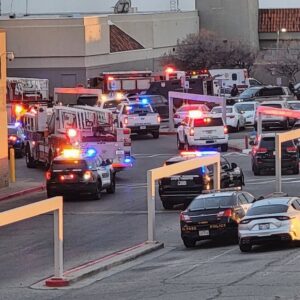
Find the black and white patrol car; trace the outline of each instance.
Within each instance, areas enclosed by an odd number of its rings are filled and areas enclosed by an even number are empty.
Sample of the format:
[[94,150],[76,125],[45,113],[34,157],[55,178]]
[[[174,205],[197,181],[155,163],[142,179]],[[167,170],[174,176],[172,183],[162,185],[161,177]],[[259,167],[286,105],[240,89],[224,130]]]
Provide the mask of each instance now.
[[[174,205],[183,204],[186,206],[196,197],[201,194],[203,190],[209,190],[213,188],[213,168],[209,166],[210,167],[201,167],[184,173],[159,180],[159,193],[164,209],[172,209]],[[244,184],[244,177],[242,169],[234,163],[229,163],[225,157],[221,157],[221,188],[238,187],[242,187]],[[191,151],[168,159],[165,163],[165,165],[169,165],[187,160],[195,157]]]
[[105,161],[98,155],[94,149],[87,150],[86,153],[81,154],[76,150],[72,149],[63,153],[63,155],[56,157],[51,164],[49,169],[46,174],[46,182],[47,194],[48,198],[60,195],[66,197],[88,196],[97,200],[101,198],[101,191],[105,189],[107,193],[115,193],[115,173],[110,160]]

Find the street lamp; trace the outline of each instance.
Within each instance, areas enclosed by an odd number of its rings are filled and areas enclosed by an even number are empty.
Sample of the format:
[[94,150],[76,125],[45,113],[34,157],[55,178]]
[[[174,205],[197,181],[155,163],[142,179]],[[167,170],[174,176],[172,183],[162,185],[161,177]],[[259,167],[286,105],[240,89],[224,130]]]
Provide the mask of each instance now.
[[288,31],[287,30],[286,28],[281,28],[277,30],[277,39],[276,48],[276,52],[278,52],[279,46],[280,36],[280,32],[284,33]]

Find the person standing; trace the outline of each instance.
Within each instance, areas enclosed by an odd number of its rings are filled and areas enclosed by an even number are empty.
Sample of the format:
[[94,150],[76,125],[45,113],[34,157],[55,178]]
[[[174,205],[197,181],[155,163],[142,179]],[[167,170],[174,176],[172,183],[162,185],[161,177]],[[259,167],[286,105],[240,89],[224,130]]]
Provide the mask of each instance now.
[[239,93],[238,89],[236,84],[233,84],[233,86],[231,90],[231,96],[234,97],[238,95]]

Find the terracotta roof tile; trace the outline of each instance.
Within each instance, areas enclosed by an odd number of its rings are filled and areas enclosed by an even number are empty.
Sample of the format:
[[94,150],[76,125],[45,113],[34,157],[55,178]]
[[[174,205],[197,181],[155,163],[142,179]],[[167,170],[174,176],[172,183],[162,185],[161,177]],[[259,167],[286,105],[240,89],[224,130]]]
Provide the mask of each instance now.
[[276,32],[280,28],[286,28],[288,32],[300,32],[300,8],[294,8],[290,9],[259,9],[259,32]]
[[133,38],[123,31],[118,27],[114,25],[110,25],[110,51],[111,53],[115,52],[128,51],[133,50],[144,49],[144,47]]

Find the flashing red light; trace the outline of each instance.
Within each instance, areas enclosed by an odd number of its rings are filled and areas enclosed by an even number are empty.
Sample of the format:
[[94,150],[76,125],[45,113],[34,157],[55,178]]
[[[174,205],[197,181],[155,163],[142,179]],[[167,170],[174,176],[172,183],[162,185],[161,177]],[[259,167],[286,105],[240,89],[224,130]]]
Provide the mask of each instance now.
[[126,135],[131,133],[131,130],[129,128],[125,128],[124,130],[123,128],[123,134],[125,135],[126,133]]
[[183,212],[181,212],[180,215],[180,221],[191,221],[191,218]]
[[15,107],[15,113],[18,115],[22,113],[23,109],[22,105],[18,105],[18,103]]
[[267,148],[257,148],[256,153],[259,154],[264,154],[268,152]]
[[112,76],[108,76],[107,80],[109,81],[113,81],[114,79],[114,77]]
[[64,181],[65,180],[65,176],[62,175],[58,178],[60,178],[60,181]]
[[68,129],[67,134],[69,138],[73,138],[77,136],[77,132],[76,129],[70,128],[72,129]]
[[9,136],[9,140],[14,142],[18,139],[17,138],[16,136]]
[[167,68],[166,68],[165,72],[169,74],[172,73],[174,73],[175,70],[173,69],[175,68],[169,67]]

